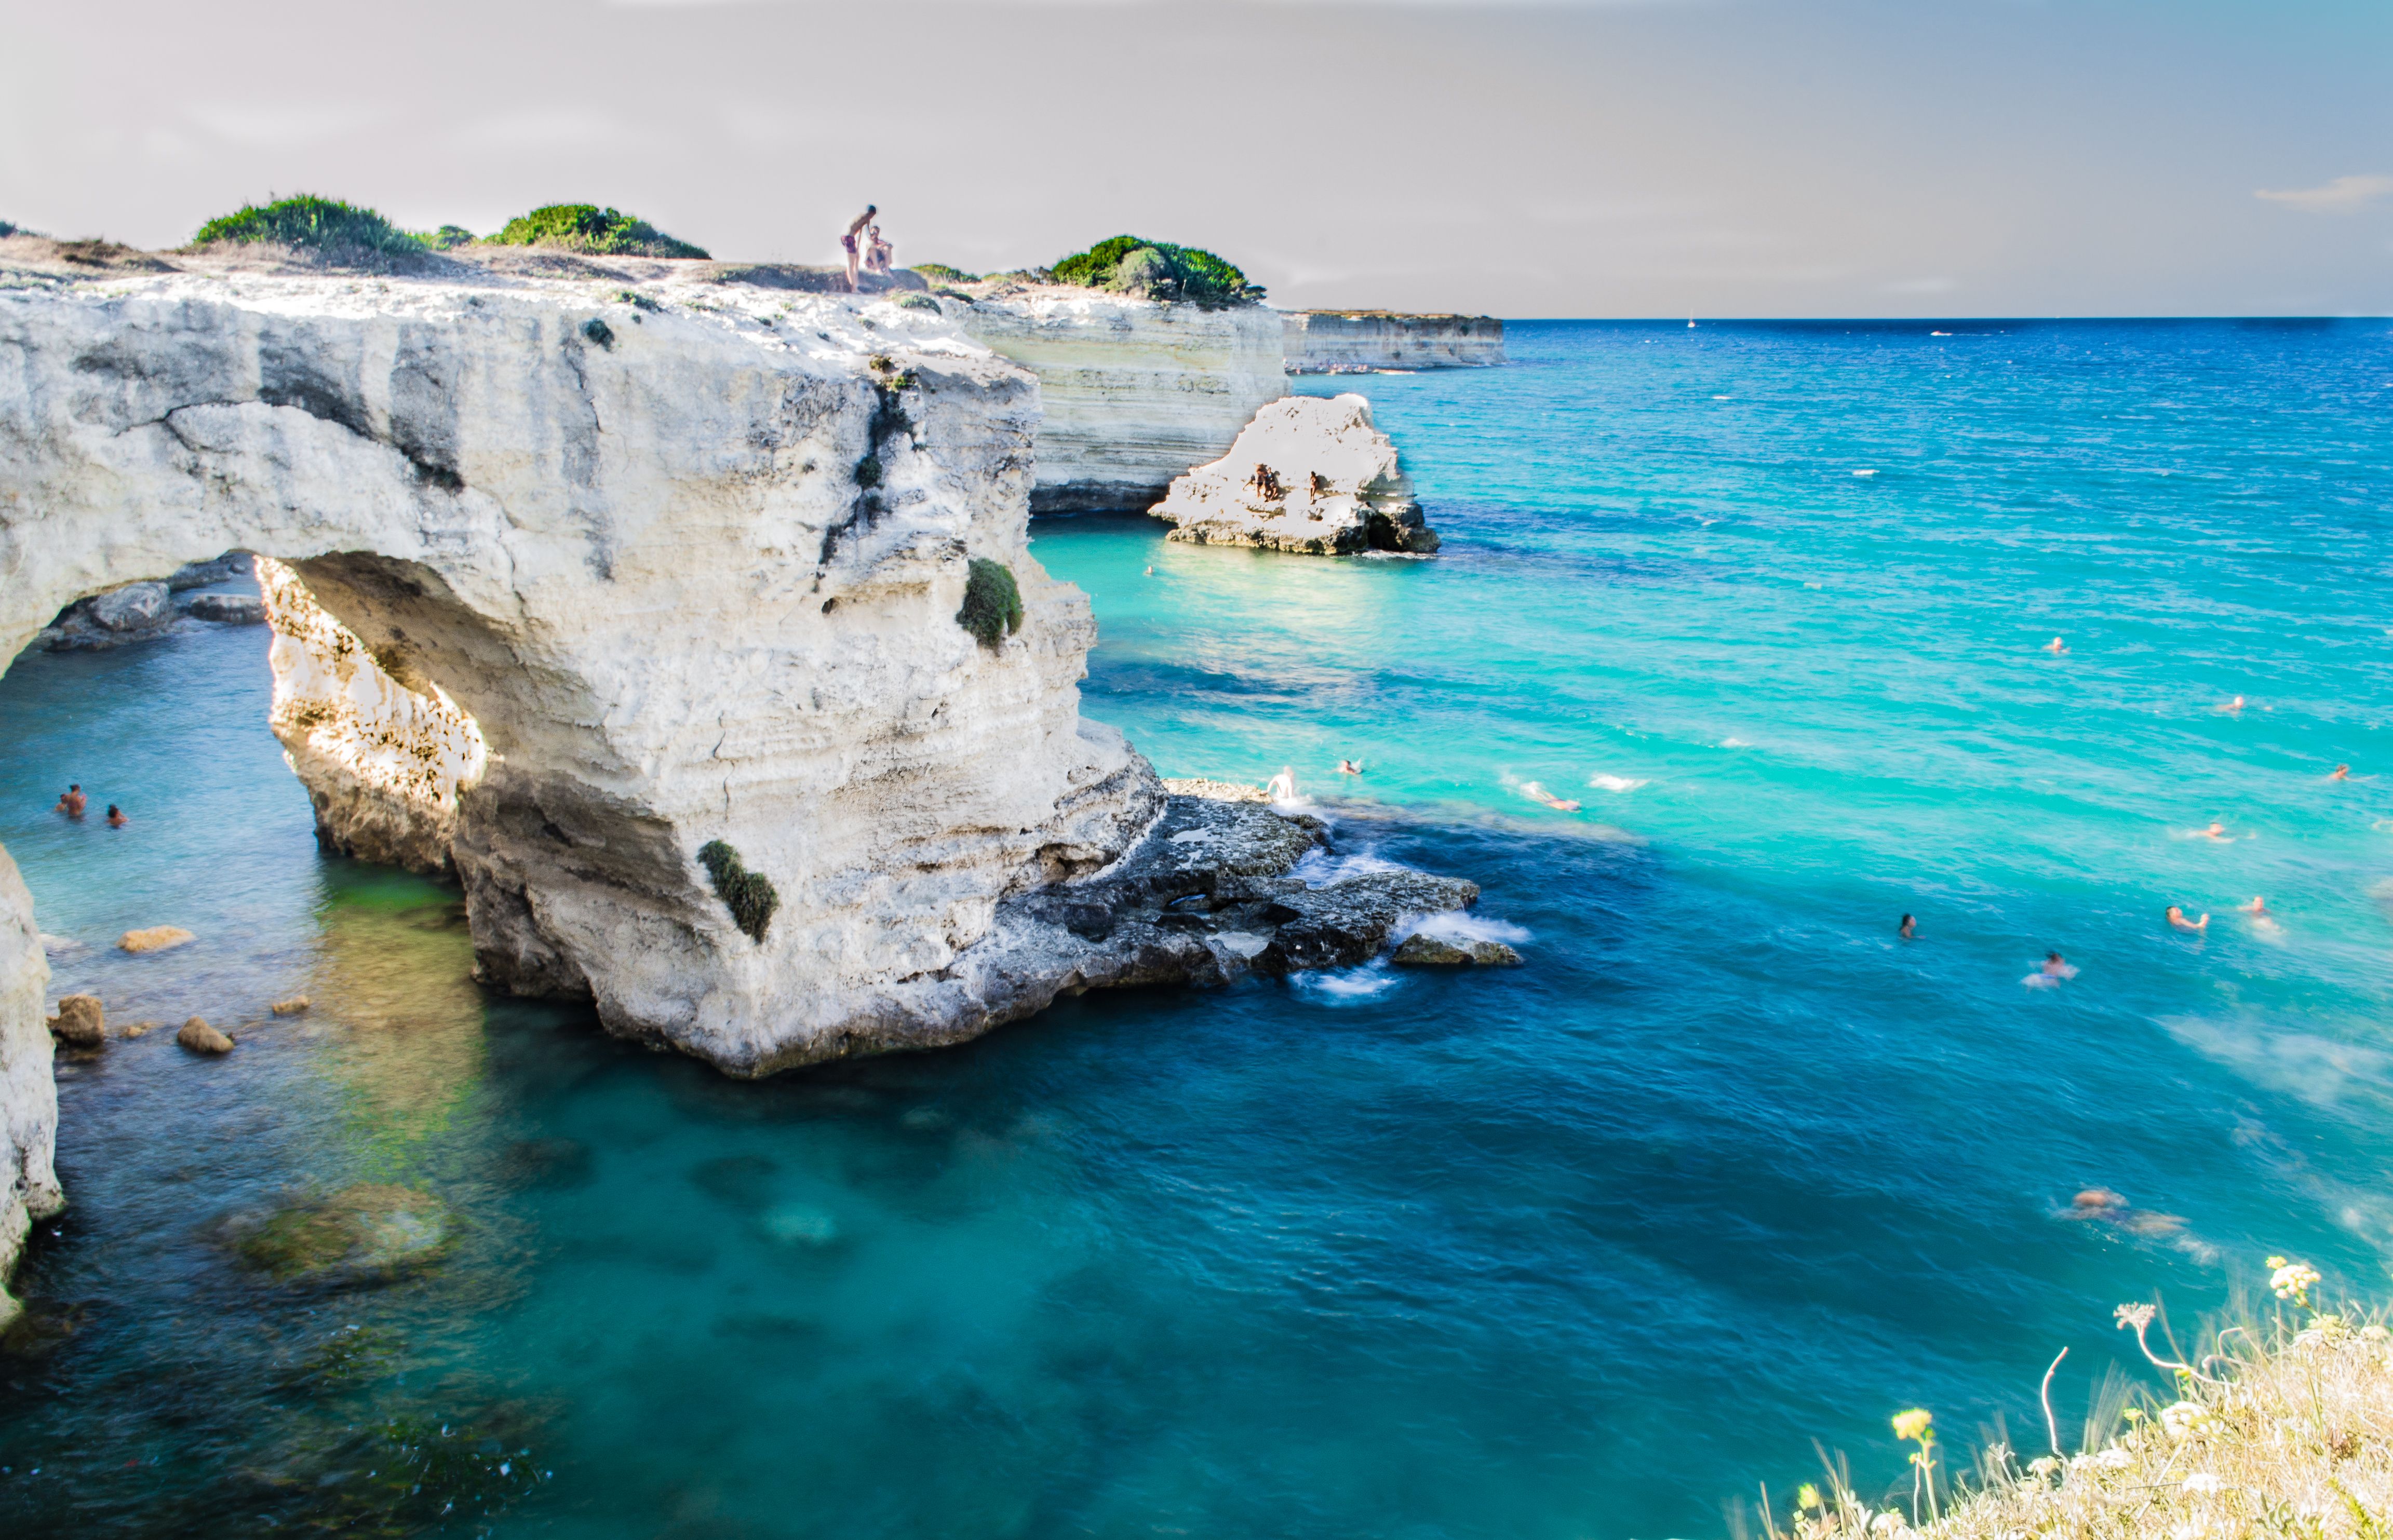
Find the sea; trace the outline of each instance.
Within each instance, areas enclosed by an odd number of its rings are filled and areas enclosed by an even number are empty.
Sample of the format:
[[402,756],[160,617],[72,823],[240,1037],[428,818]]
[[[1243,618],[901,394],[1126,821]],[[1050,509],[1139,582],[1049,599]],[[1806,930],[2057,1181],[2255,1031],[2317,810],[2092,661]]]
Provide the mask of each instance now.
[[[265,632],[216,627],[107,653],[20,656],[0,682],[0,829],[57,944],[54,985],[165,1028],[59,1064],[59,1164],[72,1207],[36,1231],[15,1284],[31,1307],[0,1352],[0,1530],[12,1535],[1249,1536],[1641,1540],[1748,1533],[1834,1460],[1870,1498],[1911,1490],[1894,1413],[1930,1411],[1950,1469],[1997,1442],[2021,1458],[2105,1434],[2123,1394],[2167,1392],[2112,1312],[2156,1299],[2176,1339],[2272,1310],[2267,1257],[2311,1262],[2332,1294],[2383,1299],[2393,1253],[2393,322],[1510,323],[1504,368],[1302,380],[1304,392],[1366,394],[1445,543],[1436,557],[1314,558],[1171,543],[1144,517],[1039,521],[1035,558],[1091,594],[1100,630],[1082,699],[1170,776],[1292,777],[1336,838],[1315,876],[1401,862],[1479,882],[1478,932],[1518,948],[1518,969],[1357,969],[1212,990],[1092,994],[962,1047],[740,1082],[605,1037],[588,1011],[482,994],[455,888],[318,854],[307,802],[268,733]],[[325,1287],[258,1272],[236,1242],[268,1217],[362,1187],[425,1194],[443,1239],[425,1264]],[[170,1028],[196,1011],[241,1039],[221,1062],[182,1053]],[[118,831],[48,812],[69,780],[132,816]],[[129,958],[115,934],[164,922],[198,933],[179,950]]]

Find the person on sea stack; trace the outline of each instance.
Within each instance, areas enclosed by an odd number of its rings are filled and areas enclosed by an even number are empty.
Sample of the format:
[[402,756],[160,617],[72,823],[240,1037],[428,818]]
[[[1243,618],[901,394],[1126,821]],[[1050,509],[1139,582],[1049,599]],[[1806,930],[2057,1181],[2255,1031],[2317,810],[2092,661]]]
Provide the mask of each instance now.
[[1266,792],[1270,799],[1276,803],[1291,803],[1297,800],[1297,792],[1291,767],[1285,767],[1267,783]]
[[876,222],[868,228],[868,237],[864,266],[865,271],[885,277],[891,270],[895,249],[883,236],[879,226]]
[[851,292],[859,290],[860,240],[862,233],[872,222],[877,213],[877,205],[868,205],[864,212],[853,219],[841,239],[845,257],[846,275]]

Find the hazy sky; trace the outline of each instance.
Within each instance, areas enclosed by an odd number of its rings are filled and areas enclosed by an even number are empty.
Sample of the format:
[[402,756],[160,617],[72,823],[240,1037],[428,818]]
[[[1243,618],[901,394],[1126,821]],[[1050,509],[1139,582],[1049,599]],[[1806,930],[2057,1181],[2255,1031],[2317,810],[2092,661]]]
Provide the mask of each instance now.
[[59,234],[168,245],[244,200],[307,189],[367,202],[412,228],[454,222],[485,232],[537,202],[610,202],[726,257],[832,262],[844,219],[873,200],[900,258],[987,269],[1040,262],[1121,230],[1211,247],[1243,265],[1282,304],[1458,308],[1517,317],[2393,313],[2393,0],[1554,0],[1535,4],[1281,0],[1245,4],[1000,0],[826,6],[791,0],[386,0],[386,4],[0,0],[0,217]]

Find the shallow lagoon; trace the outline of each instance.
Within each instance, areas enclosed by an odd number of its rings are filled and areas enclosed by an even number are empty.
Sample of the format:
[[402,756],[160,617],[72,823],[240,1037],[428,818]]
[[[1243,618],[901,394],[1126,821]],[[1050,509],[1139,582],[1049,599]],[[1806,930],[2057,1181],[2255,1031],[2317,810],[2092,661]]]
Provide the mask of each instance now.
[[[1037,531],[1040,560],[1092,593],[1103,632],[1086,698],[1171,774],[1297,775],[1325,794],[1341,755],[1368,767],[1336,804],[1343,851],[1477,877],[1486,916],[1527,932],[1519,972],[1431,978],[1381,970],[1217,993],[1094,996],[961,1050],[744,1085],[601,1038],[585,1012],[481,998],[452,891],[316,855],[305,800],[267,732],[263,633],[215,631],[103,656],[22,658],[0,684],[0,830],[58,935],[55,991],[96,987],[117,1020],[204,1013],[245,1040],[226,1063],[190,1061],[160,1032],[65,1068],[60,1163],[75,1205],[20,1273],[40,1325],[0,1366],[0,1519],[23,1533],[243,1534],[315,1520],[376,1530],[584,1535],[1204,1533],[1643,1536],[1721,1533],[1723,1504],[1809,1475],[1813,1436],[1849,1451],[1867,1486],[1900,1476],[1887,1415],[1920,1403],[1958,1441],[1981,1422],[2033,1427],[2035,1378],[2065,1342],[2064,1419],[2119,1351],[2109,1306],[2159,1288],[2180,1322],[2224,1305],[2274,1249],[2379,1290],[2393,1228],[2386,1023],[2393,1018],[2393,340],[2385,325],[2007,324],[1945,328],[1514,326],[1510,370],[1363,380],[1449,542],[1438,561],[1314,561],[1165,544],[1143,521],[1058,521]],[[310,1291],[242,1267],[225,1239],[245,1214],[365,1181],[435,1193],[451,1220],[438,1265],[379,1287]],[[133,812],[133,829],[69,828],[43,812],[70,777]],[[122,928],[171,920],[202,941],[145,959],[108,950]],[[2134,1222],[2073,1216],[2076,1191],[2125,1194]],[[2019,982],[2055,946],[2083,971],[2058,990]],[[2198,941],[2159,925],[2169,901],[2216,916]],[[1529,780],[1586,805],[1564,816],[1521,794]],[[2282,931],[2228,912],[2264,893]],[[299,992],[317,1008],[276,1022],[266,1002]]]

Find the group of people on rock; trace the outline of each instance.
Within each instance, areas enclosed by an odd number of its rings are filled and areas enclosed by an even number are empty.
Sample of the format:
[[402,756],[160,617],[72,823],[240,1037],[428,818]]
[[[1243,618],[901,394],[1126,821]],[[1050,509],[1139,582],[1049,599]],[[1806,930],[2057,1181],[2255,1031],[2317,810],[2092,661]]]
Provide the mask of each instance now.
[[842,238],[847,278],[851,293],[861,289],[859,272],[885,276],[892,270],[894,248],[883,237],[876,221],[877,205],[870,205],[849,224]]
[[[88,801],[78,783],[72,783],[61,796],[53,811],[72,820],[80,820],[85,816]],[[123,828],[130,821],[116,804],[111,803],[106,810],[106,821],[110,828]]]

